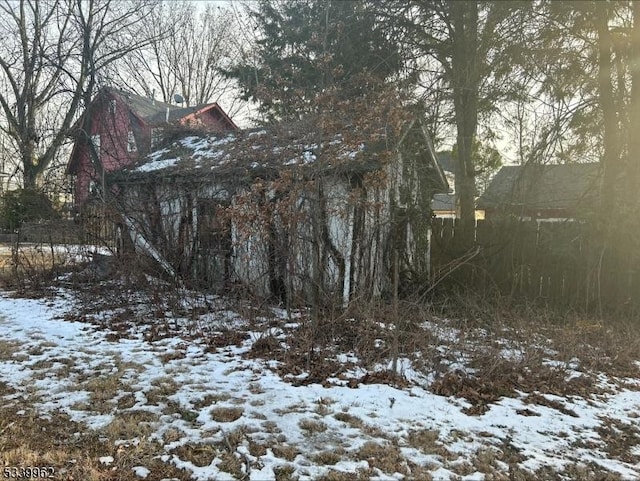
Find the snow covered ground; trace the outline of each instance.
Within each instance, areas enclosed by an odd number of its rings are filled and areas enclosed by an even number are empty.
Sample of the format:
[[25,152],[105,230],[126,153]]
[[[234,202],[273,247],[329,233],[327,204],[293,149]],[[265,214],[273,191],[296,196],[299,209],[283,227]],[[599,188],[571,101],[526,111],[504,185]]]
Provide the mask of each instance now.
[[[534,479],[605,479],[597,476],[608,472],[612,479],[640,479],[640,440],[636,428],[640,414],[640,393],[637,379],[615,379],[598,373],[593,396],[558,396],[535,392],[539,402],[533,404],[531,391],[490,402],[481,414],[469,414],[470,403],[462,397],[435,395],[430,388],[434,376],[414,369],[405,359],[404,376],[411,381],[401,389],[385,384],[349,383],[346,378],[337,378],[328,383],[299,385],[277,372],[278,363],[265,357],[248,356],[252,345],[265,337],[240,315],[220,304],[200,317],[194,327],[162,314],[162,325],[183,325],[185,330],[229,328],[245,333],[235,344],[214,346],[176,331],[170,336],[151,336],[155,326],[147,324],[123,332],[104,328],[85,317],[73,315],[76,298],[72,291],[60,289],[49,299],[17,299],[6,293],[0,297],[0,385],[6,385],[0,404],[18,414],[11,422],[21,424],[20,414],[32,408],[44,419],[63,413],[88,432],[101,433],[105,452],[92,454],[94,465],[113,476],[99,479],[269,480],[300,479],[432,479],[437,480]],[[284,339],[282,326],[292,327],[285,314],[274,308],[272,320],[263,320],[275,337]],[[123,428],[122,437],[112,429],[119,417],[136,415],[137,436]],[[156,445],[153,465],[129,453],[143,443]],[[432,329],[443,342],[460,335],[458,331],[433,324]],[[172,466],[178,474],[163,479],[159,465]],[[10,420],[0,420],[0,448]],[[56,467],[58,479],[64,479],[69,469],[62,465]],[[127,464],[118,461],[129,454]],[[542,477],[551,471],[556,477]]]

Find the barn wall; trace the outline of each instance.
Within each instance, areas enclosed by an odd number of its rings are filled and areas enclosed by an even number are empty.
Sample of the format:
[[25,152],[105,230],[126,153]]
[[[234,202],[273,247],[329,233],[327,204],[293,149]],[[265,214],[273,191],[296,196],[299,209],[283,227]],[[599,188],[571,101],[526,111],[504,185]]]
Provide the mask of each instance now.
[[232,220],[233,272],[234,280],[251,286],[251,290],[260,295],[271,296],[308,302],[313,298],[314,292],[313,284],[318,278],[319,273],[315,271],[313,259],[319,249],[324,266],[321,278],[321,291],[327,296],[343,296],[344,281],[336,256],[344,260],[349,259],[352,253],[348,240],[352,219],[351,208],[348,204],[349,187],[348,180],[333,177],[322,185],[326,203],[326,235],[320,245],[315,245],[313,221],[315,217],[313,210],[318,205],[314,193],[302,190],[293,200],[287,199],[287,211],[272,197],[263,200],[269,203],[270,216],[257,218],[248,212],[238,211],[236,221]]
[[[231,195],[224,185],[169,182],[143,186],[134,186],[126,191],[126,196],[137,211],[143,231],[179,272],[213,289],[223,289],[233,283],[243,284],[254,294],[295,303],[312,303],[317,292],[314,284],[318,279],[324,301],[347,303],[351,300],[391,295],[393,285],[391,260],[394,245],[399,251],[401,283],[424,282],[428,279],[430,230],[429,192],[422,182],[419,159],[401,157],[398,162],[389,163],[377,182],[369,182],[360,175],[358,182],[346,175],[334,175],[323,178],[322,187],[326,209],[323,215],[318,214],[317,192],[307,186],[296,191],[276,192],[270,186],[258,191],[252,186],[237,190]],[[322,271],[314,271],[318,254]],[[318,219],[323,220],[320,225],[314,225]]]
[[234,205],[235,212],[240,216],[231,219],[231,244],[232,248],[231,257],[231,280],[249,286],[249,290],[256,295],[266,297],[271,295],[269,272],[269,253],[267,239],[269,234],[267,227],[264,222],[253,220],[254,216],[250,206],[242,206]]

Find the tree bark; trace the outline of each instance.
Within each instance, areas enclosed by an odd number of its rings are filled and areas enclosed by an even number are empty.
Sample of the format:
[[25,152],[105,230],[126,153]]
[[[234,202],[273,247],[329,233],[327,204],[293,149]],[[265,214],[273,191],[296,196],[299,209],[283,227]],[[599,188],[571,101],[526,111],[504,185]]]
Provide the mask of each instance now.
[[603,220],[608,220],[615,211],[616,200],[618,196],[618,177],[620,173],[620,152],[619,148],[620,140],[618,134],[618,120],[613,96],[612,73],[612,40],[608,25],[608,7],[606,2],[601,2],[596,5],[595,25],[598,36],[598,95],[603,118],[603,139],[604,149],[602,163],[604,170],[602,189],[601,215]]
[[640,2],[632,2],[633,24],[631,35],[630,66],[631,74],[630,126],[628,130],[630,133],[629,139],[627,164],[629,169],[629,173],[628,178],[631,184],[627,186],[626,192],[631,198],[626,200],[633,201],[632,208],[629,213],[637,215],[639,199],[637,194],[640,188],[640,135],[637,134],[640,132]]
[[478,93],[480,81],[478,50],[478,6],[476,1],[469,2],[452,2],[451,7],[451,12],[453,31],[453,54],[451,59],[453,91],[457,134],[458,161],[456,165],[456,193],[460,218],[462,247],[467,248],[473,244],[475,224],[475,195],[476,191],[475,170],[472,155],[472,148],[477,129],[478,117]]

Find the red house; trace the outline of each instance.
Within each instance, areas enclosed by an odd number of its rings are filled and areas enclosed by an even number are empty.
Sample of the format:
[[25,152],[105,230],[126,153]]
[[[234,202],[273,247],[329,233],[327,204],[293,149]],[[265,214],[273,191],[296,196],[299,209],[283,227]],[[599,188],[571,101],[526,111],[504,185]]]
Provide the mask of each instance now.
[[[234,131],[239,129],[217,103],[206,104],[193,107],[182,107],[161,102],[154,99],[140,96],[113,88],[103,88],[98,93],[74,129],[75,142],[66,172],[72,179],[74,204],[78,209],[89,200],[93,193],[102,189],[106,172],[113,172],[132,165],[141,157],[148,153],[162,137],[162,131],[168,126],[202,127],[208,131],[215,132]],[[92,147],[95,155],[90,155]]]

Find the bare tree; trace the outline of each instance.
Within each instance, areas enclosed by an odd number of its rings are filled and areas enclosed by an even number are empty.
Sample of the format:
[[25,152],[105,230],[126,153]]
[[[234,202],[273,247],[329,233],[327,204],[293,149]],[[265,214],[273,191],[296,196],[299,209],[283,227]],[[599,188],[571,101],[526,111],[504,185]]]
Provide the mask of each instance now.
[[429,2],[415,1],[385,2],[384,12],[389,23],[400,28],[402,41],[413,51],[436,60],[440,65],[441,79],[448,88],[453,109],[452,122],[455,126],[458,161],[456,165],[456,193],[465,246],[473,243],[477,167],[472,156],[474,142],[483,119],[491,114],[500,101],[509,97],[512,93],[510,80],[515,57],[514,53],[521,53],[528,15],[532,4],[525,2],[450,1],[438,0]]
[[131,51],[114,67],[114,77],[118,76],[120,82],[133,90],[150,97],[157,92],[163,102],[174,103],[175,95],[181,95],[186,106],[193,106],[223,99],[231,105],[225,105],[227,112],[232,116],[239,107],[236,96],[231,94],[235,88],[235,83],[219,74],[219,68],[230,65],[234,60],[237,50],[234,40],[237,23],[232,11],[218,5],[208,5],[203,9],[192,2],[166,2],[139,25],[140,40],[149,43],[145,48]]
[[135,23],[149,15],[155,2],[144,0],[121,2],[110,0],[0,0],[0,34],[3,39],[0,49],[0,105],[4,119],[0,129],[10,140],[17,153],[17,168],[21,171],[23,187],[33,189],[37,188],[43,173],[54,161],[66,140],[82,106],[87,105],[100,81],[100,75],[109,65],[129,51],[144,45],[149,40],[141,40],[133,35]]

